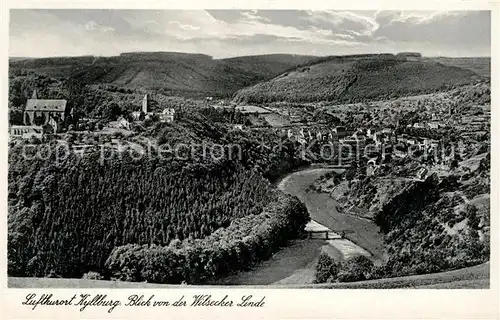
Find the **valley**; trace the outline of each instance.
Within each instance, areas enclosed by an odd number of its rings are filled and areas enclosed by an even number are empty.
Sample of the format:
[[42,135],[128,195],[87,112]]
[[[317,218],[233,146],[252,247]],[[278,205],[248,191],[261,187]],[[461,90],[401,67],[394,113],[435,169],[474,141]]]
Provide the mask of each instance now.
[[490,84],[487,61],[437,58],[407,58],[400,55],[382,54],[320,57],[292,55],[269,55],[216,59],[206,55],[165,52],[124,53],[114,57],[83,57],[10,60],[9,82],[9,227],[8,272],[10,279],[71,278],[104,285],[123,282],[187,285],[244,285],[354,287],[369,281],[376,286],[412,286],[400,277],[416,277],[419,286],[463,281],[463,285],[485,286],[484,268],[468,277],[454,276],[440,282],[438,273],[483,266],[489,261]]

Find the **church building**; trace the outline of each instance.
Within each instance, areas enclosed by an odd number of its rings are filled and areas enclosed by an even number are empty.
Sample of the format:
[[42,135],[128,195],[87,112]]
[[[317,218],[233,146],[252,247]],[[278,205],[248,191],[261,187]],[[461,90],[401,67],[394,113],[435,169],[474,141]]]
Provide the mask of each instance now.
[[57,124],[60,121],[65,121],[65,115],[66,111],[67,101],[62,99],[38,99],[36,93],[35,89],[31,99],[28,99],[24,113],[24,124],[29,126],[38,125],[49,125],[53,127],[54,132],[57,132],[58,129]]

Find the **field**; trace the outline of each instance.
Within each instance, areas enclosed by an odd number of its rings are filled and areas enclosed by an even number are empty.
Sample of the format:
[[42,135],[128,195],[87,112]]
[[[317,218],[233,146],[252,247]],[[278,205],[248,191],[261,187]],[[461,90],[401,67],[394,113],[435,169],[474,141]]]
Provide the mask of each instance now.
[[480,265],[446,272],[431,274],[402,277],[347,283],[339,283],[315,285],[316,288],[373,289],[409,288],[434,289],[469,288],[480,288],[485,289],[489,287],[490,263],[485,263]]
[[[381,289],[404,288],[433,289],[453,289],[464,288],[487,289],[490,287],[490,264],[486,263],[477,266],[440,273],[414,276],[355,282],[351,283],[315,284],[303,285],[275,284],[271,286],[265,286],[268,288],[302,288],[317,289],[322,288],[326,289],[330,288],[337,289]],[[112,281],[106,281],[75,279],[26,278],[15,278],[9,277],[8,282],[8,288],[178,288],[183,286],[155,284]]]
[[271,112],[269,110],[258,106],[248,105],[238,105],[240,106],[236,106],[236,110],[241,112],[244,113],[251,113],[266,114]]
[[285,126],[290,125],[290,121],[285,117],[281,115],[274,113],[270,113],[272,114],[266,114],[262,115],[262,116],[269,125],[273,127],[281,127]]

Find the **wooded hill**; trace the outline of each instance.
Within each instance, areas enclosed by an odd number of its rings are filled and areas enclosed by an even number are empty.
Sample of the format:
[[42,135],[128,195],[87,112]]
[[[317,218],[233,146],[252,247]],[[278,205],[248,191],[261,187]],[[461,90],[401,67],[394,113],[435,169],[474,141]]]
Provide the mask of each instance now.
[[33,72],[60,80],[73,79],[84,84],[111,84],[121,87],[129,88],[162,89],[165,94],[195,97],[216,96],[229,97],[237,90],[274,77],[286,70],[308,62],[316,57],[287,54],[277,54],[250,56],[222,59],[214,59],[209,55],[168,52],[145,52],[143,53],[125,53],[118,56],[108,57],[95,57],[91,56],[31,59],[24,60],[10,59],[10,71],[23,70],[27,72]]
[[285,101],[312,102],[322,100],[354,101],[377,98],[387,98],[436,91],[470,82],[479,76],[490,77],[490,58],[461,58],[427,57],[407,61],[391,54],[370,54],[322,57],[286,54],[277,54],[246,56],[222,59],[214,59],[208,55],[170,52],[133,52],[111,57],[96,57],[92,56],[44,58],[34,59],[10,58],[9,67],[11,73],[34,73],[63,81],[75,81],[82,85],[94,85],[98,84],[111,85],[127,89],[159,89],[164,94],[197,98],[209,96],[229,98],[237,92],[236,101],[260,102]]
[[234,101],[242,103],[263,103],[280,101],[299,102],[333,101],[338,102],[357,102],[377,99],[390,99],[405,96],[436,92],[475,82],[484,78],[470,70],[442,64],[431,60],[408,60],[389,55],[375,55],[371,56],[352,56],[323,58],[290,70],[272,79],[238,91],[235,95]]
[[485,77],[491,77],[491,57],[462,57],[458,58],[440,57],[432,57],[422,59],[441,63],[445,65],[460,67],[466,69],[473,71],[476,73]]
[[[185,282],[196,283],[251,266],[257,262],[268,258],[290,239],[300,234],[309,218],[306,208],[298,200],[275,190],[267,179],[294,165],[294,149],[262,150],[257,139],[250,134],[231,130],[200,115],[194,109],[180,113],[175,123],[158,123],[147,130],[141,138],[148,137],[164,147],[161,152],[152,151],[138,159],[126,153],[105,153],[103,158],[99,151],[91,152],[81,157],[72,154],[66,157],[56,152],[55,141],[37,145],[23,154],[24,141],[10,143],[9,157],[8,274],[12,276],[46,276],[79,277],[91,271],[125,280],[176,283]],[[182,143],[185,147],[203,143],[209,151],[213,143],[230,148],[232,144],[239,143],[243,150],[241,160],[230,153],[223,153],[213,157],[200,147],[193,149],[189,157],[176,157],[176,150],[167,147]],[[43,158],[33,156],[37,153],[50,156]],[[278,138],[270,135],[269,140]]]

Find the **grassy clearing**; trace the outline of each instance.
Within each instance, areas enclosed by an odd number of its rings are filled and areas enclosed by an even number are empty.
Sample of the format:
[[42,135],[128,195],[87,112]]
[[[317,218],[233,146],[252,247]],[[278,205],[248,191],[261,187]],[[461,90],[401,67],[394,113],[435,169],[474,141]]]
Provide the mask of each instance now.
[[324,245],[324,241],[318,240],[296,240],[286,247],[277,252],[268,260],[261,263],[252,270],[237,273],[215,282],[211,284],[234,285],[268,285],[280,281],[289,277],[294,276],[292,281],[288,280],[289,283],[311,283],[314,279],[315,262],[321,251],[321,247]]
[[[337,289],[383,289],[406,288],[433,289],[458,289],[462,288],[471,289],[486,289],[490,287],[490,262],[476,266],[440,273],[432,274],[364,281],[348,283],[314,284],[293,285],[282,281],[271,286],[277,288],[297,288],[326,289],[330,288]],[[127,282],[72,279],[30,278],[18,278],[8,277],[8,288],[142,288],[155,288],[159,289],[164,288],[180,288],[187,287],[192,288],[197,286],[166,285],[162,284],[140,283]]]
[[290,121],[283,116],[278,114],[273,113],[271,114],[267,114],[263,115],[263,117],[267,123],[273,127],[281,127],[285,126],[290,125]]
[[[340,283],[320,284],[313,286],[316,288],[373,289],[411,288],[468,288],[489,288],[490,263],[488,262],[483,264],[467,268],[432,274],[418,275],[402,277],[389,278],[374,280],[345,283]],[[304,288],[309,286],[295,286]]]

